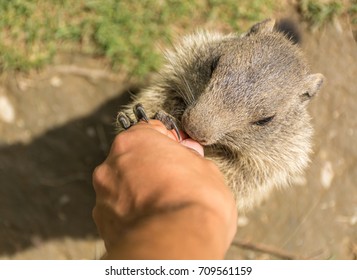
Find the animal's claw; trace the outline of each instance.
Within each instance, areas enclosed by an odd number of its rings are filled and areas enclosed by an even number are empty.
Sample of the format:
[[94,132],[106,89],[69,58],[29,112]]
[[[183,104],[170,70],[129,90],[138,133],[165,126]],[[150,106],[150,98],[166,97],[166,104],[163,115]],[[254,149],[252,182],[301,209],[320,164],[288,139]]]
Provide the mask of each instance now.
[[129,116],[128,116],[123,112],[119,112],[116,120],[117,124],[121,125],[122,128],[126,130],[132,126],[133,125],[133,121],[131,120]]
[[[170,115],[164,111],[160,110],[155,114],[154,119],[156,119],[162,122],[168,130],[172,130],[172,129],[176,132],[178,140],[181,142],[182,138],[179,131],[179,128],[176,123],[175,118]],[[136,123],[136,122],[131,119],[127,114],[123,112],[119,112],[117,116],[117,124],[119,125],[125,130],[129,129],[130,127]],[[138,103],[133,108],[133,112],[136,118],[137,122],[141,121],[142,120],[148,123],[149,119],[142,104]]]
[[179,129],[174,118],[175,117],[173,117],[167,113],[161,110],[155,114],[154,119],[160,120],[165,126],[168,130],[170,130],[174,129],[177,135],[179,142],[183,141],[179,132]]
[[135,105],[133,109],[134,115],[136,116],[137,120],[138,121],[142,120],[148,123],[149,122],[149,118],[147,116],[143,106],[141,106],[143,105],[139,103]]

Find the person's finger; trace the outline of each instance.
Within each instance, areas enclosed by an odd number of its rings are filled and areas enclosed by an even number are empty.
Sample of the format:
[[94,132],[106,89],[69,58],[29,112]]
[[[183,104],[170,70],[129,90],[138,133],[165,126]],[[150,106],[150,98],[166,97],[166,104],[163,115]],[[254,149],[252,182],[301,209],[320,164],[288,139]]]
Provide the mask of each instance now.
[[[179,140],[175,130],[167,130],[165,126],[161,121],[157,120],[149,120],[149,123],[148,123],[141,121],[137,124],[137,127],[149,127],[161,133],[178,142],[179,142]],[[180,143],[186,147],[191,149],[199,154],[199,155],[204,156],[204,150],[202,146],[197,142],[189,137],[185,132],[180,130],[180,135],[182,140],[183,139]]]
[[[155,130],[167,136],[171,139],[177,141],[175,142],[180,142],[179,139],[179,138],[175,130],[174,129],[170,130],[168,130],[162,122],[158,120],[152,119],[151,120],[150,118],[149,123],[142,121],[139,122],[131,128],[129,129],[134,129],[146,127],[144,128],[150,128]],[[181,140],[188,138],[188,136],[185,132],[180,130],[179,132],[180,134]]]
[[151,119],[150,118],[149,123],[143,122],[145,121],[140,121],[135,125],[130,128],[130,130],[140,129],[144,128],[153,129],[167,136],[173,140],[177,141],[178,138],[174,130],[168,130],[162,122],[158,120]]

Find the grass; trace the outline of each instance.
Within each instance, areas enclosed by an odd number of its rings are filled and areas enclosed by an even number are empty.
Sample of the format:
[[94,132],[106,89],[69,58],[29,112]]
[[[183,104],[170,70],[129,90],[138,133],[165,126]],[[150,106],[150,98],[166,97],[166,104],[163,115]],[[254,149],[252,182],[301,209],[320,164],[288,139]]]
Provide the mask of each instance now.
[[[273,16],[275,11],[280,8],[279,3],[285,1],[263,0],[202,0],[192,1],[164,0],[143,0],[139,1],[121,0],[0,0],[0,70],[4,71],[11,70],[25,71],[39,68],[53,61],[54,56],[59,53],[78,53],[107,59],[114,71],[122,71],[136,77],[144,77],[147,73],[157,70],[161,63],[161,49],[169,44],[179,34],[186,34],[198,28],[204,28],[230,30],[241,32],[257,21]],[[298,3],[301,14],[313,27],[320,27],[325,23],[342,14],[350,14],[352,23],[357,24],[357,0],[332,1],[312,0],[300,0]]]
[[79,53],[107,58],[114,70],[126,72],[137,77],[142,77],[159,67],[161,62],[161,54],[160,47],[168,45],[176,34],[187,33],[199,27],[208,27],[213,28],[217,26],[237,31],[241,31],[255,22],[271,16],[277,8],[277,1],[269,0],[250,0],[240,1],[228,0],[224,1],[212,0],[185,1],[171,0],[163,1],[145,0],[139,1],[119,0],[0,0],[0,67],[1,71],[14,70],[25,71],[43,66],[51,62],[56,54],[63,52]]
[[351,22],[354,26],[356,30],[357,28],[357,0],[351,0],[349,10],[348,8],[348,12],[351,18]]
[[357,24],[357,0],[348,0],[340,1],[342,0],[332,1],[310,0],[299,0],[298,5],[299,9],[304,19],[310,23],[312,27],[316,29],[320,27],[326,23],[332,21],[336,17],[340,16],[344,14],[350,16],[352,24]]

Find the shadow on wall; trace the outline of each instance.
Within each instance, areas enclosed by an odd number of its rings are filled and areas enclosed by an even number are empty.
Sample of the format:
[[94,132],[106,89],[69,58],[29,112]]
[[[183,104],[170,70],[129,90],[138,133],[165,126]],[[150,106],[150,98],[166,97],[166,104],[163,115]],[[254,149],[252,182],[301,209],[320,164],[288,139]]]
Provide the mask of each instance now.
[[93,169],[105,159],[115,134],[113,123],[114,118],[120,106],[129,102],[131,94],[138,89],[130,89],[119,95],[102,106],[90,116],[73,121],[63,126],[51,130],[28,144],[18,144],[0,147],[0,254],[12,254],[33,245],[37,242],[55,238],[67,237],[76,238],[93,238],[98,236],[97,231],[91,216],[95,200],[91,179]]

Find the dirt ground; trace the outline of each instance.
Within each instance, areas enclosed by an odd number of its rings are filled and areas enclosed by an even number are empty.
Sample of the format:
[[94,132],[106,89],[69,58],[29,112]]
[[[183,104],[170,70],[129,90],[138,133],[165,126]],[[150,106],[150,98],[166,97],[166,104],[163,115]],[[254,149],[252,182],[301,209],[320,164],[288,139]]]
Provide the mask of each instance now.
[[[40,72],[27,74],[3,73],[0,78],[0,259],[94,259],[99,257],[104,250],[91,217],[91,211],[94,204],[94,195],[91,184],[91,174],[95,166],[103,161],[113,138],[113,120],[120,106],[128,102],[130,93],[135,93],[140,86],[126,77],[108,72],[102,61],[72,54],[59,56],[54,64]],[[227,254],[226,259],[264,259],[287,258],[336,259],[357,259],[357,147],[356,143],[357,129],[357,47],[347,20],[340,19],[313,34],[302,25],[302,44],[314,72],[323,72],[327,80],[321,93],[312,101],[310,109],[315,129],[314,150],[310,167],[298,183],[293,187],[277,191],[253,211],[240,215],[236,240]]]

